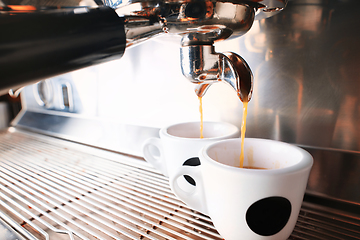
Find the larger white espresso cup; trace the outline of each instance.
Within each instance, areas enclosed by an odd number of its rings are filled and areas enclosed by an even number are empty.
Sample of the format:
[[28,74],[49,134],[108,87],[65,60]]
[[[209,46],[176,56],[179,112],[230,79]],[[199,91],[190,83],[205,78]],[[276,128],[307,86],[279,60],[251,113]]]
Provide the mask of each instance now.
[[201,148],[208,144],[225,139],[239,137],[240,133],[238,128],[230,123],[222,122],[203,122],[203,138],[200,138],[200,122],[188,122],[184,123],[180,123],[160,129],[159,134],[160,139],[156,137],[147,139],[144,143],[142,149],[144,158],[164,175],[170,177],[183,165],[198,165],[199,163],[198,153]]
[[[170,181],[172,189],[177,196],[188,205],[210,216],[216,228],[222,237],[229,240],[247,239],[245,240],[260,239],[284,240],[289,237],[296,223],[301,206],[313,160],[312,156],[306,151],[298,147],[283,142],[261,139],[245,139],[244,148],[244,166],[263,169],[252,169],[240,168],[240,159],[241,139],[230,139],[210,144],[199,151],[201,165],[193,167],[187,166],[177,168],[177,172]],[[195,182],[196,186],[190,189],[185,189],[175,180],[184,175],[190,176]]]

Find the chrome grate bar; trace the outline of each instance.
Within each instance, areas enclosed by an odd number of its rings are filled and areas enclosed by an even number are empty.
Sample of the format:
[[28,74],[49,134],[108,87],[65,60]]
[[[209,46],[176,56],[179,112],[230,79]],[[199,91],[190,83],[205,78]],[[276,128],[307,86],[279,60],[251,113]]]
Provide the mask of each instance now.
[[[0,218],[16,229],[21,229],[22,235],[27,239],[69,239],[73,240],[88,239],[153,239],[157,240],[168,239],[222,239],[207,216],[190,209],[173,195],[168,185],[167,179],[142,160],[40,135],[15,130],[11,132],[0,132]],[[360,218],[337,212],[317,208],[312,205],[304,203],[296,226],[290,238],[292,240],[299,240],[360,239]]]

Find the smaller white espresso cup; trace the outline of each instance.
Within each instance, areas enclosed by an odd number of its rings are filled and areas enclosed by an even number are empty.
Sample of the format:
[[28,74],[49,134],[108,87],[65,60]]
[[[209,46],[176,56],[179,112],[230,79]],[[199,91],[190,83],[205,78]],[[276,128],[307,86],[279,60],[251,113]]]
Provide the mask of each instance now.
[[[298,147],[285,143],[271,140],[246,138],[244,144],[244,166],[263,169],[252,169],[240,168],[240,159],[241,139],[230,139],[211,144],[203,148],[199,153],[201,165],[194,167],[185,166],[178,168],[170,182],[173,191],[183,202],[205,214],[209,215],[221,236],[228,240],[247,239],[245,240],[260,239],[284,240],[289,237],[295,226],[301,206],[313,160],[312,156],[306,151]],[[189,175],[195,182],[196,187],[189,189],[183,188],[176,180],[184,175]]]
[[230,123],[222,122],[211,122],[205,121],[203,124],[203,138],[200,138],[200,122],[188,122],[171,125],[160,129],[159,134],[160,138],[154,137],[146,140],[143,145],[142,150],[145,160],[167,177],[171,177],[183,164],[198,165],[199,163],[198,153],[201,148],[208,144],[225,139],[239,137],[240,133],[238,128]]

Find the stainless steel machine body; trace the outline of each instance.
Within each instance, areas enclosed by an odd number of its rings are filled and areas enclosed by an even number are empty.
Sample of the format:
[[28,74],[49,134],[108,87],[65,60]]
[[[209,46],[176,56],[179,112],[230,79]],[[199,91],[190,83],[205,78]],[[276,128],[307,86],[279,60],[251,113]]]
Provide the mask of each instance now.
[[[180,66],[182,36],[163,35],[128,49],[121,59],[62,75],[25,88],[21,94],[23,109],[10,128],[0,134],[0,189],[1,218],[6,226],[16,230],[25,239],[96,239],[221,239],[208,218],[188,208],[176,199],[169,190],[166,179],[142,160],[141,143],[150,136],[157,136],[160,127],[178,122],[200,120],[198,97],[194,93],[194,85],[185,80]],[[360,171],[360,102],[359,91],[360,35],[357,30],[360,25],[357,13],[360,3],[355,0],[294,0],[288,2],[285,10],[274,16],[254,22],[250,30],[242,37],[213,43],[215,52],[223,53],[231,51],[241,55],[253,71],[253,92],[249,104],[246,136],[279,140],[303,147],[313,155],[314,163],[299,219],[290,239],[360,239],[360,180],[358,176]],[[227,84],[214,84],[203,97],[204,120],[227,121],[240,127],[243,103]]]
[[[55,7],[43,6],[39,7],[18,5],[8,5],[0,8],[0,26],[3,32],[3,36],[0,40],[0,74],[2,78],[0,82],[0,94],[7,90],[13,95],[17,95],[25,84],[37,81],[85,67],[98,64],[122,57],[126,47],[130,47],[161,34],[176,34],[182,36],[182,54],[181,61],[183,73],[190,81],[199,84],[195,91],[198,96],[202,96],[210,85],[218,81],[223,81],[230,84],[243,102],[251,100],[252,84],[252,76],[251,71],[244,59],[234,53],[220,54],[215,52],[213,46],[214,42],[243,35],[250,29],[255,18],[260,19],[271,16],[282,10],[286,4],[287,0],[212,1],[208,0],[196,1],[168,1],[162,0],[154,1],[133,1],[105,1],[95,8],[91,6],[77,7],[60,5]],[[211,47],[207,55],[203,55],[202,50]],[[47,1],[50,5],[54,1]]]

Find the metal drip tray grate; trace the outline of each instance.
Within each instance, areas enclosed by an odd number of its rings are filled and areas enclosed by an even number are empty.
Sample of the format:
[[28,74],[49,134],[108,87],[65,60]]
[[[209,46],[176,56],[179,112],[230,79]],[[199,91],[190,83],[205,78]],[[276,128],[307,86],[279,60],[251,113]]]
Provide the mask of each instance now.
[[360,217],[354,217],[352,214],[341,212],[334,209],[323,208],[322,206],[311,204],[305,201],[300,213],[296,226],[290,238],[296,240],[300,239],[305,240],[319,239],[320,240],[331,240],[342,239],[351,240],[360,239]]
[[[26,239],[157,239],[222,239],[208,217],[192,210],[187,207],[173,195],[168,185],[166,178],[150,167],[142,160],[68,142],[44,136],[15,131],[0,133],[0,218],[14,229]],[[298,223],[290,239],[360,239],[360,219],[348,217],[335,217],[329,213],[315,211],[310,207],[304,207],[301,212]]]

